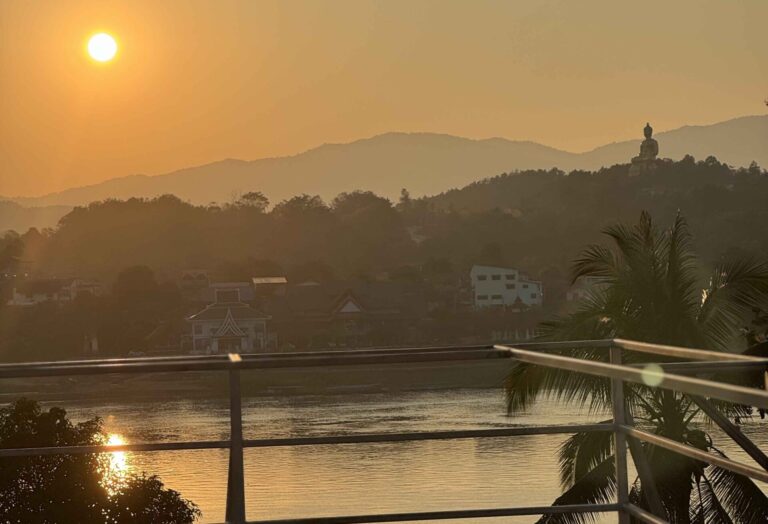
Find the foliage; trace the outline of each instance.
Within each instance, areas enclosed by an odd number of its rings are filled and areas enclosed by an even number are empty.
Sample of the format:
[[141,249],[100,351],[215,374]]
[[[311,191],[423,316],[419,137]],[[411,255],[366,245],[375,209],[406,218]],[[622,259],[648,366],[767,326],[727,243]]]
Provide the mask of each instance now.
[[[231,204],[196,206],[169,195],[151,199],[108,200],[77,208],[63,218],[55,231],[35,239],[35,255],[28,257],[27,240],[23,239],[23,257],[34,262],[35,268],[48,273],[94,277],[111,281],[122,267],[145,264],[161,274],[172,274],[187,268],[215,268],[223,261],[270,260],[285,268],[313,259],[328,264],[341,276],[378,273],[408,264],[420,264],[431,258],[448,258],[457,269],[474,263],[480,254],[521,268],[533,276],[554,267],[565,273],[569,260],[612,220],[628,220],[644,209],[663,220],[671,220],[679,209],[694,223],[698,249],[706,264],[715,264],[724,253],[763,253],[768,251],[768,176],[759,168],[734,170],[712,158],[697,162],[689,157],[678,162],[660,161],[657,171],[637,177],[627,177],[628,165],[618,165],[595,172],[526,171],[501,175],[429,198],[414,198],[405,191],[397,206],[365,190],[340,194],[328,205],[316,195],[299,195],[268,208],[267,198],[256,190],[242,195]],[[19,244],[8,238],[8,257],[21,256]]]
[[[621,337],[650,342],[727,351],[738,337],[742,325],[752,312],[764,304],[768,293],[768,264],[751,260],[731,260],[717,265],[709,278],[704,278],[691,249],[691,239],[685,220],[678,214],[669,228],[663,231],[656,227],[649,214],[643,213],[635,226],[613,225],[603,231],[614,246],[590,245],[574,263],[573,277],[596,277],[601,281],[576,311],[567,316],[545,323],[545,336],[550,339],[583,340]],[[768,517],[768,498],[748,479],[658,448],[643,445],[656,487],[672,522],[764,522]],[[612,442],[601,435],[577,434],[565,442],[560,453],[561,477],[565,491],[556,504],[604,501],[615,495]],[[637,423],[661,435],[712,453],[721,453],[714,446],[710,437],[695,422],[704,416],[688,397],[669,391],[627,384],[625,390],[629,410]],[[608,409],[610,397],[608,380],[602,378],[523,364],[518,364],[508,377],[506,386],[509,410],[524,409],[543,395],[578,404],[587,403],[600,410]],[[593,360],[605,360],[604,350],[588,349],[557,351]],[[545,517],[541,522],[581,522],[593,520],[594,515],[569,515]],[[624,363],[641,364],[659,360],[658,356],[625,352]],[[648,507],[642,483],[637,481],[630,496],[641,506]],[[721,406],[733,413],[746,413],[749,409],[739,406]]]
[[[472,264],[485,263],[513,266],[545,284],[545,313],[561,312],[566,294],[568,266],[584,244],[594,243],[610,219],[629,220],[646,208],[662,221],[673,221],[679,209],[691,220],[694,237],[688,240],[701,256],[697,271],[708,272],[717,265],[732,274],[751,268],[724,268],[725,259],[745,260],[768,251],[768,175],[757,166],[735,170],[711,157],[699,162],[688,156],[680,161],[659,161],[656,171],[636,177],[627,176],[628,165],[618,165],[595,172],[527,171],[502,175],[430,198],[414,198],[405,190],[396,206],[371,192],[361,191],[340,194],[328,204],[316,195],[299,195],[271,206],[259,191],[248,192],[228,203],[196,206],[170,195],[150,199],[108,200],[73,209],[54,231],[10,233],[0,239],[0,260],[11,275],[24,272],[99,279],[116,294],[56,307],[43,305],[18,311],[0,304],[0,359],[25,360],[60,358],[81,353],[84,337],[97,334],[102,354],[119,354],[144,349],[146,337],[160,325],[180,325],[187,311],[172,282],[186,269],[207,269],[223,280],[246,281],[253,276],[287,276],[290,282],[389,278],[412,285],[412,291],[427,294],[431,311],[411,343],[453,342],[447,336],[474,336],[478,320],[463,306],[468,303],[467,273]],[[725,308],[716,308],[708,336],[716,336],[717,325],[729,336],[734,317],[727,298]],[[0,277],[0,296],[7,299],[17,280]],[[498,331],[522,326],[522,322],[507,322]],[[435,271],[434,260],[449,269]],[[595,318],[582,313],[583,323]]]
[[[166,489],[157,477],[128,475],[114,486],[104,480],[110,466],[106,455],[80,454],[3,458],[0,462],[0,518],[7,523],[41,524],[70,522],[125,524],[129,523],[160,524],[179,524],[195,522],[201,514],[195,505],[173,490]],[[54,407],[45,412],[35,401],[21,399],[0,411],[0,448],[96,445],[106,441],[101,422],[98,418],[75,424],[70,421],[63,409]]]

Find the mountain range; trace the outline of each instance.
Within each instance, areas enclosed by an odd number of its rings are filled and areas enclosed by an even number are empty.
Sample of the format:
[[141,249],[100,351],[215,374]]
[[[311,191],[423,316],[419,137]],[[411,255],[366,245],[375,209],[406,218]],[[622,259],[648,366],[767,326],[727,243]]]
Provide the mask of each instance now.
[[[514,141],[502,138],[472,139],[433,133],[388,133],[343,144],[325,144],[293,156],[249,160],[228,159],[158,175],[132,175],[36,197],[0,198],[22,206],[38,208],[56,206],[50,213],[37,210],[47,218],[57,220],[72,207],[110,198],[150,197],[170,193],[194,203],[226,202],[245,192],[261,191],[274,203],[298,194],[318,194],[328,201],[342,191],[369,190],[395,200],[404,187],[414,196],[430,195],[502,173],[518,170],[558,168],[568,171],[576,169],[591,170],[619,163],[626,163],[639,152],[640,139],[611,143],[583,153],[568,152],[529,141]],[[656,134],[660,147],[660,157],[678,159],[689,153],[699,159],[712,155],[733,166],[747,166],[753,161],[768,167],[768,115],[742,117],[710,125],[684,127]],[[0,228],[21,225],[17,219],[9,223],[6,214],[0,214]],[[639,134],[645,123],[638,124]]]

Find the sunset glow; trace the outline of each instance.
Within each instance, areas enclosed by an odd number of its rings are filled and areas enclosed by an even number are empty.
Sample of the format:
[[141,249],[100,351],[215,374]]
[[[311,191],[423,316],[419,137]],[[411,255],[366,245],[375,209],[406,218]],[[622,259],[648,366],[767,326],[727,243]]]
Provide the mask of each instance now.
[[0,1],[0,523],[174,523],[458,521],[616,522],[768,524],[768,116],[767,0],[704,1],[442,0],[162,0]]

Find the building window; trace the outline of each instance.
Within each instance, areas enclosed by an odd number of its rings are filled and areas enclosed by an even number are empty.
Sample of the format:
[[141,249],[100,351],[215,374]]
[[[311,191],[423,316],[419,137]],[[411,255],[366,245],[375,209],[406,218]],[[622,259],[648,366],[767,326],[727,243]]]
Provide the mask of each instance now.
[[202,335],[203,333],[202,325],[200,324],[195,324],[194,327],[194,334],[197,335]]
[[483,281],[487,280],[487,276],[485,275],[478,275],[477,280],[479,281]]
[[537,297],[537,293],[531,293],[531,297],[532,299],[536,299]]
[[510,283],[506,284],[506,289],[511,290],[515,289],[516,287],[517,286],[513,283]]
[[528,284],[524,284],[521,286],[525,289],[527,289],[529,287]]
[[505,276],[506,280],[513,280],[515,279],[515,275],[513,274],[506,274]]
[[477,295],[477,300],[486,300],[488,299],[488,295]]
[[495,294],[497,295],[492,295],[491,299],[492,298],[494,300],[500,300],[502,299],[502,295]]
[[495,274],[497,275],[492,275],[492,280],[496,280],[496,281],[501,279],[501,275]]

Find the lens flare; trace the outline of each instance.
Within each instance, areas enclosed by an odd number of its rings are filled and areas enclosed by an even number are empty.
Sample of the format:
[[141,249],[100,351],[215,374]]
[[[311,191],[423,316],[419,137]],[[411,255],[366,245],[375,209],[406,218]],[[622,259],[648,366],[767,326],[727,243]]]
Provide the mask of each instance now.
[[645,384],[649,386],[659,386],[663,382],[664,378],[664,371],[662,367],[657,364],[649,364],[643,367],[641,374],[642,379]]

